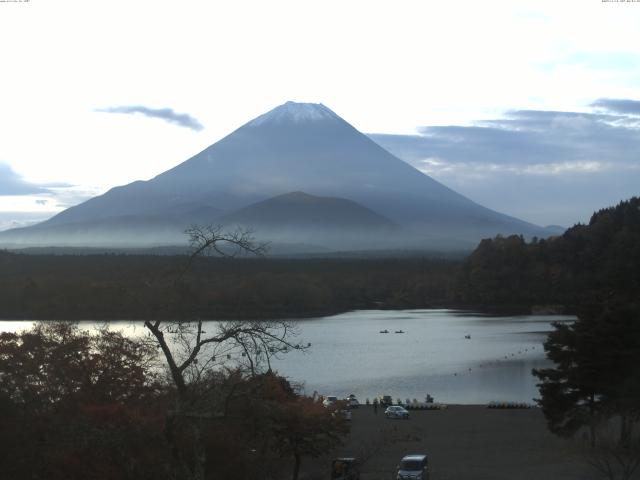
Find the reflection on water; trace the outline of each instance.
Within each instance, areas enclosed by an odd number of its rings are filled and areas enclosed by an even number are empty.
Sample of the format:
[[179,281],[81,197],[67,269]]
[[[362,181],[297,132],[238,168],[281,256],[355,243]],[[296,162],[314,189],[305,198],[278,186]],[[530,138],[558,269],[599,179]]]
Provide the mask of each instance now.
[[[496,317],[450,310],[377,311],[353,311],[330,317],[300,320],[299,325],[299,341],[313,344],[308,352],[293,351],[273,363],[275,369],[295,382],[303,382],[307,393],[317,392],[342,396],[353,393],[362,400],[381,394],[389,394],[395,398],[423,400],[428,392],[439,402],[468,404],[485,403],[493,400],[530,402],[539,395],[530,369],[548,366],[541,344],[553,321],[571,321],[575,317],[534,315]],[[111,322],[112,328],[123,329],[134,335],[144,333],[140,322]],[[0,331],[14,331],[30,326],[33,322],[0,322]],[[88,329],[93,323],[87,322],[82,325]],[[386,328],[390,333],[378,333]],[[406,333],[393,333],[399,329]]]

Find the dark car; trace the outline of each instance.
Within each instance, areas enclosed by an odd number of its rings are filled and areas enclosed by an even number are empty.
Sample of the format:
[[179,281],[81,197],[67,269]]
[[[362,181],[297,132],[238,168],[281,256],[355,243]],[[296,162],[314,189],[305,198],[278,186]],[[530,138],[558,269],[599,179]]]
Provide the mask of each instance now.
[[331,480],[360,480],[360,466],[358,460],[352,457],[343,457],[341,458],[336,458],[332,463]]
[[378,399],[380,406],[385,407],[389,406],[393,404],[393,400],[391,396],[389,395],[380,395]]
[[397,480],[429,480],[429,470],[427,456],[423,454],[414,454],[403,457],[399,465],[398,464]]
[[409,420],[409,413],[406,409],[401,406],[392,405],[392,406],[387,407],[384,413],[387,418],[404,419]]

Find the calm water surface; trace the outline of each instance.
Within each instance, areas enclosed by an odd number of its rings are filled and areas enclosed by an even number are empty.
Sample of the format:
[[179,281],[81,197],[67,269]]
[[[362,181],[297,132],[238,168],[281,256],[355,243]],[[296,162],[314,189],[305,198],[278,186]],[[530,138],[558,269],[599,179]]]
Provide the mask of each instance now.
[[[539,396],[531,370],[550,365],[545,359],[542,344],[553,321],[573,321],[573,316],[526,315],[496,317],[467,312],[431,309],[403,311],[356,311],[328,317],[299,320],[299,342],[313,344],[307,352],[294,351],[273,362],[275,369],[295,382],[303,383],[306,392],[342,396],[353,393],[362,401],[380,394],[389,394],[395,398],[423,400],[428,392],[439,402],[467,404],[486,403],[490,401],[530,401]],[[140,323],[112,322],[112,327],[123,329],[133,334],[144,331]],[[0,322],[0,330],[15,331],[30,326],[33,322]],[[390,330],[387,334],[379,333],[383,329]],[[401,329],[406,333],[393,333]],[[91,322],[82,325],[89,328]]]

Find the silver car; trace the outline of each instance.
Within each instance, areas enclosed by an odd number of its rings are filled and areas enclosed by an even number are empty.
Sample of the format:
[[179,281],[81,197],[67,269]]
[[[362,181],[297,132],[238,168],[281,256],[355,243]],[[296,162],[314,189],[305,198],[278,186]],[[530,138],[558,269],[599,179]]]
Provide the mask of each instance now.
[[423,454],[414,454],[403,457],[399,465],[398,464],[397,480],[429,480],[429,470],[427,456]]
[[409,419],[409,413],[406,409],[401,406],[395,405],[387,407],[384,413],[387,418],[405,419]]

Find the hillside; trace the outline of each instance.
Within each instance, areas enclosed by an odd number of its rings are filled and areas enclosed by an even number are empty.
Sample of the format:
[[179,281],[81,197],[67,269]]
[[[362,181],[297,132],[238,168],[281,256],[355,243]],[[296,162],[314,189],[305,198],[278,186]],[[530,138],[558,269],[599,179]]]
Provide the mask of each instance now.
[[458,301],[469,304],[503,305],[508,304],[560,304],[572,307],[583,303],[615,300],[637,300],[640,289],[640,198],[634,197],[613,207],[603,209],[593,214],[588,225],[578,224],[568,230],[561,236],[527,242],[520,236],[499,237],[483,240],[463,265],[458,280]]
[[374,249],[392,245],[398,242],[397,237],[402,234],[398,226],[386,218],[355,202],[341,198],[312,196],[303,192],[291,192],[250,205],[219,219],[221,223],[231,228],[238,226],[251,229],[255,236],[269,238],[273,242],[287,242],[291,237],[310,245],[316,243],[337,249]]

